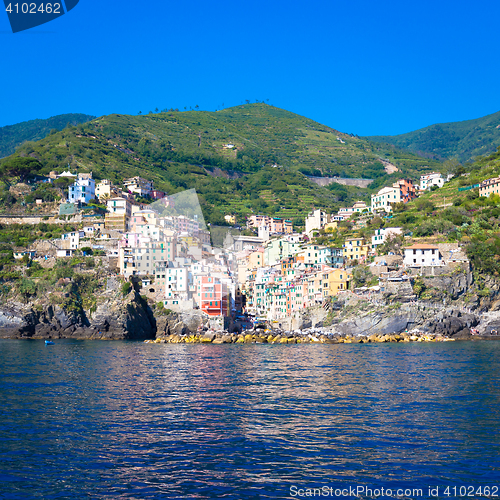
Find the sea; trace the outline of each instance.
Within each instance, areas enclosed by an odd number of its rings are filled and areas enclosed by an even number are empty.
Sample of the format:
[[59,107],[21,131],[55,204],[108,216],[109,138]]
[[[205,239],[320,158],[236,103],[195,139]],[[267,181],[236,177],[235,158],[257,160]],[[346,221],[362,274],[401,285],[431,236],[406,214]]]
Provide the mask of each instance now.
[[150,344],[139,342],[58,340],[46,347],[43,341],[0,340],[0,499],[88,499],[111,498],[138,499],[395,498],[495,498],[500,496],[500,342],[476,342],[294,345],[240,344],[236,345]]

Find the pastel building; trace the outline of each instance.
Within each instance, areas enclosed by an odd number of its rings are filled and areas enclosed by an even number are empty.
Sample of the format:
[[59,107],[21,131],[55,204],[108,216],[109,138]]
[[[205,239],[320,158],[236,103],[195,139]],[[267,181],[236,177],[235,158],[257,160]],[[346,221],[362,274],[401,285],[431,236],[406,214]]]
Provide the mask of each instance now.
[[209,316],[228,316],[230,303],[228,293],[227,284],[223,282],[220,278],[213,276],[197,276],[196,278],[197,284],[195,298],[195,300],[202,311]]
[[293,228],[292,221],[280,218],[266,216],[264,215],[251,215],[247,220],[247,228],[256,230],[263,227],[267,228],[270,234],[292,234]]
[[118,230],[123,232],[127,230],[132,211],[132,205],[128,200],[120,197],[115,197],[107,200],[107,212],[105,216],[105,228]]
[[423,191],[427,190],[435,186],[439,188],[443,187],[445,181],[441,173],[432,172],[432,173],[420,176],[420,190]]
[[434,245],[424,244],[415,244],[404,249],[404,264],[408,267],[435,266],[443,265],[442,257],[438,247]]
[[328,296],[335,296],[341,291],[346,291],[349,287],[350,276],[345,269],[335,269],[328,273],[327,282],[326,280],[327,285],[325,288]]
[[95,181],[92,177],[92,173],[80,173],[75,181],[68,189],[68,200],[70,203],[83,204],[87,204],[91,200],[95,198]]
[[485,180],[479,184],[479,195],[482,197],[487,197],[491,194],[495,194],[500,195],[500,177],[496,177],[498,178],[493,178]]
[[367,245],[364,238],[359,237],[357,238],[352,238],[346,239],[343,246],[344,254],[344,261],[357,259],[358,260],[363,259],[367,257],[369,252],[369,245]]
[[417,197],[416,187],[410,179],[401,179],[389,187],[382,188],[378,193],[371,196],[371,211],[376,212],[380,211],[391,212],[393,209],[393,205],[400,203],[407,203]]
[[383,228],[375,230],[375,235],[372,236],[372,249],[374,249],[378,246],[384,243],[389,237],[393,237],[395,235],[402,234],[402,228]]
[[107,179],[103,179],[103,180],[96,184],[95,191],[95,196],[99,201],[103,201],[109,198],[115,197],[121,194],[121,189],[114,187],[111,181]]

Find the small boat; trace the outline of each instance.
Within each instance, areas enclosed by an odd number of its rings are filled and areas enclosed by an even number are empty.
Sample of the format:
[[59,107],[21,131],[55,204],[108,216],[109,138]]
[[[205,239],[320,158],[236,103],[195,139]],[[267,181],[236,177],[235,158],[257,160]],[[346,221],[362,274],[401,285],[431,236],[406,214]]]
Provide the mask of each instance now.
[[49,340],[45,340],[45,345],[55,345],[55,344],[54,342]]

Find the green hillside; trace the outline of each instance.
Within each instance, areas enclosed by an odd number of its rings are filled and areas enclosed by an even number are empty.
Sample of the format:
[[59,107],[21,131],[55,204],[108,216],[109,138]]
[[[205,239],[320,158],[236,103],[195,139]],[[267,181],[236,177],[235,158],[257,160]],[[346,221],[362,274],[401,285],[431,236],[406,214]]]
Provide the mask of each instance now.
[[366,139],[379,143],[388,143],[428,158],[443,159],[457,158],[462,163],[470,161],[477,157],[494,152],[500,145],[500,111],[481,118],[465,121],[431,125],[413,132],[394,136],[371,136]]
[[69,124],[74,126],[88,121],[95,117],[84,114],[76,114],[75,113],[58,115],[47,119],[38,119],[27,121],[12,125],[0,127],[0,159],[14,153],[17,147],[26,141],[37,141],[44,138],[55,130],[59,131],[65,128]]
[[[29,143],[20,147],[14,156],[35,158],[41,162],[41,173],[69,168],[83,172],[92,171],[96,179],[108,178],[119,185],[124,178],[140,175],[153,179],[157,187],[171,193],[194,188],[198,191],[207,221],[221,223],[225,214],[234,213],[242,220],[248,213],[261,212],[293,219],[300,224],[311,208],[320,206],[332,210],[359,197],[367,197],[371,190],[333,185],[323,189],[309,181],[305,175],[373,178],[373,189],[403,175],[417,178],[421,173],[439,168],[440,164],[399,150],[345,134],[290,112],[260,103],[243,105],[215,112],[196,111],[152,113],[144,116],[110,115],[54,133],[36,143]],[[401,171],[388,177],[380,159],[396,165]],[[13,158],[3,159],[4,166],[12,162]]]
[[415,243],[459,243],[471,262],[474,273],[474,279],[479,290],[479,295],[486,297],[490,295],[484,275],[500,277],[500,196],[496,194],[480,198],[478,185],[486,179],[500,176],[500,147],[497,152],[485,157],[480,158],[466,167],[459,167],[456,171],[456,176],[441,188],[428,191],[409,203],[396,205],[392,214],[385,217],[369,215],[363,218],[356,215],[350,220],[341,222],[338,229],[330,232],[320,231],[315,243],[333,246],[341,246],[347,237],[363,237],[369,241],[378,228],[401,227],[405,236],[405,242],[400,235],[388,239],[378,250],[380,256],[392,252],[396,254],[401,253],[403,246]]

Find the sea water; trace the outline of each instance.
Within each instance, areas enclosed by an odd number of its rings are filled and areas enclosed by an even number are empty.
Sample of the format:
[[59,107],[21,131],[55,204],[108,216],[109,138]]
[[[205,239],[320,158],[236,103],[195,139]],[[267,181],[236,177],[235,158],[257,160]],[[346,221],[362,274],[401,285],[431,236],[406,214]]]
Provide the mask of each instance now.
[[477,342],[311,345],[200,345],[61,340],[48,347],[41,341],[1,340],[0,345],[0,499],[60,498],[190,498],[256,499],[263,498],[385,498],[480,498],[500,492],[500,342]]

